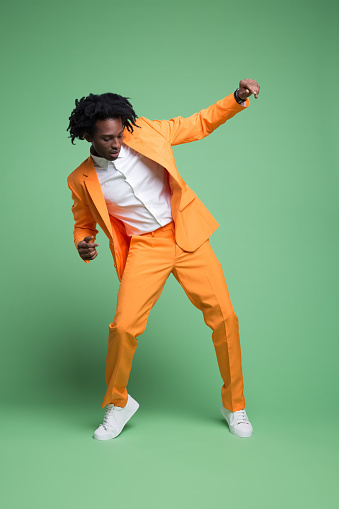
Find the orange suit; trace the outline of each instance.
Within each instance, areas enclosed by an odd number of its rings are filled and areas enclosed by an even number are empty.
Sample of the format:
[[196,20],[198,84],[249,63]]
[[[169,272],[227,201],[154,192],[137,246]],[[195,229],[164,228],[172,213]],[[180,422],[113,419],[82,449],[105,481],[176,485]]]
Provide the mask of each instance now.
[[[238,322],[231,303],[220,265],[207,240],[219,225],[207,209],[178,173],[173,155],[172,146],[197,140],[204,137],[244,108],[236,102],[232,94],[188,118],[177,117],[170,120],[149,120],[141,116],[137,121],[138,126],[131,134],[125,128],[123,142],[136,151],[157,162],[167,170],[171,195],[171,206],[174,225],[161,228],[150,234],[128,237],[123,222],[109,215],[93,163],[92,157],[87,158],[67,179],[73,197],[74,241],[76,245],[87,236],[97,236],[97,223],[107,235],[115,266],[120,282],[115,320],[110,325],[106,375],[107,389],[102,407],[111,402],[123,407],[127,401],[127,383],[137,342],[136,337],[144,331],[149,311],[159,296],[169,273],[173,273],[183,287],[193,304],[203,311],[205,321],[213,330],[212,336],[223,381],[222,398],[225,408],[234,411],[244,408],[244,402]],[[155,259],[159,254],[158,278],[154,276]],[[135,300],[131,314],[131,295]],[[205,275],[205,280],[199,275],[202,271]],[[247,98],[245,108],[249,103]]]

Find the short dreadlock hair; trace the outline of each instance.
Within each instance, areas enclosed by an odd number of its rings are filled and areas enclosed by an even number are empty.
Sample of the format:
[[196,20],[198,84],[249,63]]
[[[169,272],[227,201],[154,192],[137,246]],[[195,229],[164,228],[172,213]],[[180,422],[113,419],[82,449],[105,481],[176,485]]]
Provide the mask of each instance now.
[[111,93],[105,93],[100,95],[90,94],[86,97],[83,97],[79,100],[75,99],[75,107],[69,118],[69,124],[67,131],[69,130],[72,144],[74,144],[75,137],[83,141],[85,132],[92,134],[94,130],[96,120],[104,120],[110,118],[121,118],[123,126],[127,128],[128,131],[133,132],[133,126],[138,127],[136,123],[137,116],[131,104],[127,98],[117,94]]

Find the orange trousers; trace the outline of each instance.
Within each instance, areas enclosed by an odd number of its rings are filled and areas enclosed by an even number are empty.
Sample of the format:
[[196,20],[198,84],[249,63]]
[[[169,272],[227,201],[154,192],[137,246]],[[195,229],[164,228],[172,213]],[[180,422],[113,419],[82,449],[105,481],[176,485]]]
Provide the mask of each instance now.
[[106,364],[106,376],[107,390],[103,400],[102,407],[110,403],[123,407],[127,404],[127,386],[132,365],[133,356],[138,343],[136,338],[144,332],[150,311],[159,297],[171,272],[183,288],[191,302],[202,311],[205,322],[212,330],[212,336],[220,372],[224,384],[221,390],[222,401],[225,408],[231,411],[242,410],[245,406],[241,360],[241,353],[238,326],[238,319],[233,309],[221,265],[217,259],[208,240],[193,253],[184,251],[175,243],[173,222],[151,233],[132,236],[127,262],[118,292],[116,313],[113,322],[109,326],[109,334]]

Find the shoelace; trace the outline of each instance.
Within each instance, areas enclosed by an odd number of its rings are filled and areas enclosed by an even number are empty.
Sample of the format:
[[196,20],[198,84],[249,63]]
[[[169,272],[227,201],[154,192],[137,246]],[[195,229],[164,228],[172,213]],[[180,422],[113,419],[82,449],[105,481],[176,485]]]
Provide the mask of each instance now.
[[238,424],[243,423],[249,423],[245,410],[238,410],[240,411],[235,411],[234,413],[237,419],[237,422]]
[[114,409],[114,405],[111,406],[106,409],[103,421],[103,426],[107,431],[107,427],[109,427],[109,418],[111,414]]

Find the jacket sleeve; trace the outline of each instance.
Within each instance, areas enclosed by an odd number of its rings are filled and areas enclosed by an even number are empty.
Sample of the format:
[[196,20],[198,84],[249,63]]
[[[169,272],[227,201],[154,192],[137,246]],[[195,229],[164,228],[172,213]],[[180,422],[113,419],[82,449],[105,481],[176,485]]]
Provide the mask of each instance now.
[[246,108],[250,104],[247,98],[244,106],[242,106],[235,101],[233,93],[220,100],[214,104],[189,117],[184,118],[180,116],[167,120],[155,120],[151,122],[152,127],[168,140],[172,145],[176,145],[195,141],[203,138],[211,134],[214,130],[236,114]]
[[[93,243],[99,231],[96,228],[96,222],[91,212],[89,207],[75,190],[70,183],[68,179],[67,181],[68,186],[71,191],[73,200],[72,211],[74,219],[74,239],[75,247],[77,248],[79,242],[87,236],[93,236],[94,238]],[[89,264],[89,260],[84,262]]]

